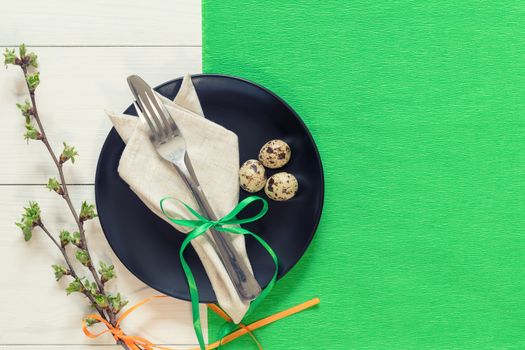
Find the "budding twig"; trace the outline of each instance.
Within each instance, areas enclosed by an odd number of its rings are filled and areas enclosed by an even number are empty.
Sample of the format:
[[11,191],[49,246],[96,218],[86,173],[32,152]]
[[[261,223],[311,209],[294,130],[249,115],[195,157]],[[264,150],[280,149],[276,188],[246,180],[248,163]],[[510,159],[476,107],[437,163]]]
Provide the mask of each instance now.
[[[104,284],[115,276],[112,265],[107,265],[101,262],[100,277],[94,266],[88,246],[85,233],[84,222],[97,216],[93,206],[83,201],[79,215],[72,202],[63,170],[64,165],[69,159],[73,164],[78,154],[74,148],[64,143],[64,149],[58,158],[51,146],[46,134],[36,103],[35,91],[40,82],[39,72],[30,72],[30,69],[38,66],[36,54],[26,52],[25,44],[19,46],[19,56],[16,56],[15,51],[6,49],[5,55],[5,64],[19,65],[22,70],[30,98],[25,104],[17,104],[26,120],[26,139],[39,140],[44,144],[58,172],[59,180],[51,178],[46,187],[60,195],[66,202],[79,231],[72,234],[66,231],[60,232],[60,242],[51,234],[40,218],[40,209],[37,204],[31,202],[18,225],[23,230],[25,240],[31,239],[33,227],[40,227],[61,253],[67,265],[67,269],[58,265],[53,266],[57,280],[64,275],[69,275],[74,279],[68,287],[67,292],[80,292],[85,295],[104,320],[115,326],[117,315],[127,302],[121,298],[120,294],[110,295],[105,292]],[[72,264],[66,250],[67,243],[73,243],[78,249],[75,255],[78,261],[88,268],[93,278],[94,284],[80,277]],[[130,348],[119,339],[116,343],[128,350]],[[37,129],[31,123],[31,116],[36,121]]]
[[[35,91],[26,80],[26,83],[30,96],[32,108],[32,114],[38,126],[39,131],[41,135],[41,141],[43,142],[55,165],[59,174],[62,191],[62,196],[66,202],[75,221],[79,230],[82,241],[87,248],[87,242],[83,223],[80,219],[70,197],[63,170],[63,161],[59,160],[53,150],[49,142],[42,122],[40,118],[36,102]],[[98,289],[101,294],[104,294],[104,287],[94,267],[90,264],[88,267],[97,285]],[[28,71],[26,66],[22,65],[21,67],[25,77],[28,77]],[[90,261],[92,261],[88,248],[86,249],[87,255]]]
[[[54,238],[44,224],[41,221],[38,225],[45,233],[51,240],[61,253],[68,267],[70,275],[75,279],[80,279],[75,270],[72,264],[66,251],[65,247],[62,247],[60,243]],[[107,317],[102,309],[98,307],[94,299],[94,297],[85,287],[82,292],[90,301],[102,317],[107,321]]]

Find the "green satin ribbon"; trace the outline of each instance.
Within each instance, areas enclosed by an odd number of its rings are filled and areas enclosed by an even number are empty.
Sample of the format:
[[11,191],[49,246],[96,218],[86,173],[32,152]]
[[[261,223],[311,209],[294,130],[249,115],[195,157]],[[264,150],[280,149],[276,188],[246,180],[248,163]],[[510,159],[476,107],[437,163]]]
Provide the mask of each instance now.
[[[205,350],[205,345],[203,336],[199,310],[199,302],[198,289],[194,277],[188,264],[184,256],[184,252],[192,240],[202,235],[212,227],[217,231],[228,232],[233,234],[250,235],[256,239],[265,249],[271,257],[275,265],[275,271],[270,281],[267,286],[256,299],[252,301],[248,310],[243,320],[261,303],[270,292],[276,282],[278,270],[278,260],[277,256],[271,247],[260,237],[254,233],[244,228],[231,225],[239,225],[252,222],[257,220],[264,216],[268,210],[268,204],[266,200],[257,196],[250,196],[241,201],[232,211],[222,218],[214,221],[206,218],[186,204],[180,201],[185,207],[197,220],[193,220],[177,219],[169,215],[165,210],[163,205],[166,200],[177,200],[171,197],[165,197],[160,202],[160,207],[164,215],[172,222],[178,225],[194,229],[189,232],[183,242],[179,251],[179,256],[187,281],[190,293],[192,307],[193,325],[201,349]],[[257,215],[247,218],[237,220],[236,216],[249,205],[257,201],[262,202],[263,206]],[[237,328],[238,324],[226,323],[219,331],[218,339],[222,339]]]

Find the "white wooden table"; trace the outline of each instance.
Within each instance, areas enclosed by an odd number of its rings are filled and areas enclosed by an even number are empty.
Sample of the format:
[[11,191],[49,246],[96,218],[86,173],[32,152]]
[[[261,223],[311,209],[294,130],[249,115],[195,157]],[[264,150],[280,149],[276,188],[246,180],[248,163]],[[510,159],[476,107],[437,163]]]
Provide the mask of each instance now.
[[[120,0],[106,1],[30,0],[14,1],[0,0],[0,48],[17,46],[22,41],[39,55],[41,82],[37,92],[39,109],[52,144],[60,152],[62,140],[75,145],[80,155],[74,165],[65,167],[74,203],[78,206],[83,198],[94,203],[94,175],[99,151],[111,126],[103,109],[121,111],[132,101],[125,79],[130,74],[138,74],[154,85],[179,76],[186,72],[197,73],[201,72],[201,3],[196,0],[149,1],[141,2]],[[15,105],[26,98],[21,71],[17,66],[0,70],[0,195],[2,206],[0,212],[0,350],[31,349],[119,349],[109,334],[94,340],[86,338],[79,327],[82,317],[91,311],[81,295],[65,295],[66,280],[56,284],[50,265],[61,261],[57,251],[46,237],[37,232],[29,243],[24,242],[21,232],[14,224],[29,199],[42,205],[44,222],[56,232],[61,229],[75,230],[62,199],[43,187],[49,176],[55,176],[55,170],[41,142],[25,142],[22,136],[24,132],[23,119]],[[145,305],[125,321],[123,327],[128,334],[140,335],[158,344],[174,344],[178,347],[188,348],[197,344],[192,329],[189,303],[163,298]],[[98,220],[87,225],[88,240],[97,258],[103,258],[115,264],[118,277],[112,284],[133,303],[156,292],[139,281],[126,270],[112,252],[103,235]]]

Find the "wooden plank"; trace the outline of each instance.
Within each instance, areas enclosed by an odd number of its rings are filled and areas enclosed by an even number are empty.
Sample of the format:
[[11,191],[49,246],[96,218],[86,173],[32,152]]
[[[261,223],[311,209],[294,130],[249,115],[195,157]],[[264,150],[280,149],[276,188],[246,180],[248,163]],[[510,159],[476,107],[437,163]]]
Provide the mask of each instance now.
[[[62,262],[59,253],[48,238],[41,231],[36,231],[31,241],[26,243],[23,239],[20,230],[12,223],[18,219],[22,208],[29,199],[37,201],[41,207],[43,220],[53,233],[63,229],[74,230],[74,224],[70,219],[65,202],[57,195],[49,192],[41,186],[1,186],[0,190],[3,206],[0,216],[0,249],[1,265],[0,284],[2,288],[0,295],[0,307],[2,314],[0,321],[0,344],[113,344],[112,336],[105,335],[95,340],[85,337],[80,328],[82,317],[91,311],[83,297],[77,293],[66,297],[65,289],[67,277],[56,283],[50,265]],[[124,321],[123,328],[129,335],[140,335],[158,344],[195,344],[196,340],[192,326],[190,303],[169,298],[156,300],[146,304]],[[101,259],[115,264],[118,278],[114,281],[108,283],[108,288],[123,293],[130,301],[130,306],[144,298],[159,293],[146,286],[125,269],[113,253],[104,236],[97,220],[87,222],[87,236],[95,261]],[[94,202],[93,186],[71,186],[72,201],[77,204],[84,199]],[[205,333],[207,333],[206,312],[203,307],[202,311]]]
[[173,46],[188,45],[201,46],[201,1],[189,0],[166,1],[152,0],[142,2],[121,0],[106,1],[102,0],[88,1],[49,0],[44,3],[38,0],[26,0],[12,3],[4,2],[0,14],[0,45],[18,45],[21,41],[31,45],[48,46],[107,46],[111,45],[140,46],[154,45]]
[[[133,100],[125,79],[129,74],[139,74],[153,86],[180,76],[187,72],[198,74],[201,70],[201,48],[35,48],[40,60],[41,84],[36,92],[40,113],[51,141],[57,150],[61,150],[63,140],[76,146],[81,156],[74,166],[66,166],[69,183],[92,184],[94,180],[95,169],[100,149],[111,125],[103,110],[123,111]],[[0,85],[2,89],[0,96],[0,115],[2,115],[2,126],[0,133],[0,168],[0,184],[37,184],[46,182],[48,177],[55,175],[55,171],[40,142],[25,143],[22,136],[24,132],[23,119],[16,107],[15,102],[25,100],[26,94],[21,70],[13,66],[8,69],[0,69]]]

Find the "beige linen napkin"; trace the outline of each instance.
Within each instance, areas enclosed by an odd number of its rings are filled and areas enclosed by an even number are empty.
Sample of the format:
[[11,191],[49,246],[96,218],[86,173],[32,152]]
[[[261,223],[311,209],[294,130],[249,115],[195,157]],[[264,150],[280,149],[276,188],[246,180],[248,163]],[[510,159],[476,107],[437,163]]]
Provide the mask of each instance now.
[[[219,217],[226,215],[237,205],[239,191],[238,178],[239,160],[237,135],[219,125],[205,119],[198,97],[190,76],[185,75],[181,87],[174,101],[163,99],[164,104],[175,121],[185,139],[189,156],[200,183],[212,207]],[[141,200],[157,215],[182,232],[189,232],[187,228],[176,225],[165,218],[160,209],[159,203],[162,198],[169,196],[179,199],[194,208],[199,208],[192,195],[173,166],[160,157],[148,138],[147,127],[136,117],[125,115],[119,115],[108,112],[110,119],[126,145],[121,157],[118,169],[119,174]],[[242,301],[236,291],[219,257],[206,237],[200,236],[191,242],[201,260],[217,297],[219,305],[230,315],[234,322],[239,323],[249,307],[249,302]],[[165,202],[169,214],[188,219],[194,219],[183,206],[170,202]],[[234,246],[251,268],[247,255],[243,235],[231,235]]]

